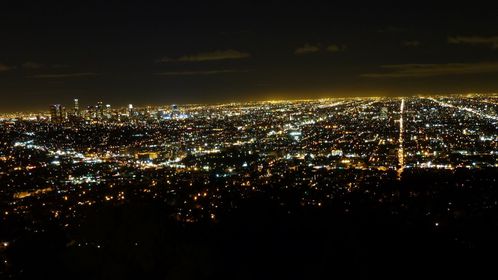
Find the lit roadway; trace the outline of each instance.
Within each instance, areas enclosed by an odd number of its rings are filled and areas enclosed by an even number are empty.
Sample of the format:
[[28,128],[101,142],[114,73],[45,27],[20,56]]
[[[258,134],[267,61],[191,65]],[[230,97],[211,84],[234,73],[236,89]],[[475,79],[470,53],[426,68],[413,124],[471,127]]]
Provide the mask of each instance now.
[[399,130],[399,136],[398,143],[399,141],[398,157],[398,178],[400,178],[402,173],[405,167],[404,160],[404,150],[403,143],[404,139],[403,136],[404,132],[403,123],[403,116],[405,100],[402,97],[401,102],[400,109]]
[[498,121],[498,117],[487,114],[481,112],[470,108],[464,107],[456,106],[452,104],[440,101],[433,98],[427,98],[430,100],[440,105],[441,106],[446,107],[455,108],[459,110],[466,111],[477,115],[481,117]]

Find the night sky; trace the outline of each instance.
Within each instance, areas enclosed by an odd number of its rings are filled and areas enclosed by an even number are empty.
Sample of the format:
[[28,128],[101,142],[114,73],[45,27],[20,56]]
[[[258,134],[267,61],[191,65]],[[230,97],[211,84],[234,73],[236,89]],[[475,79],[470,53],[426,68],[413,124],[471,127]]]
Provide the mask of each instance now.
[[210,103],[231,101],[376,95],[407,95],[427,93],[498,92],[498,9],[475,5],[436,7],[425,5],[400,7],[390,6],[336,5],[307,1],[270,1],[255,5],[248,1],[165,1],[161,3],[138,1],[86,1],[50,4],[46,1],[3,1],[0,8],[0,112],[20,110],[47,109],[50,103],[70,104],[73,98],[79,98],[83,106],[101,101],[118,106],[130,103],[139,105],[179,103]]

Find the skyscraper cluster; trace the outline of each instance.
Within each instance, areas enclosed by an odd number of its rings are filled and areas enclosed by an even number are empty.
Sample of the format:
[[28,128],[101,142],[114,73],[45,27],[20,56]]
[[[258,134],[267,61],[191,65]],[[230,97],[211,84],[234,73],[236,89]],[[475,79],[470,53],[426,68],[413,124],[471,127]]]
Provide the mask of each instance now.
[[97,122],[102,122],[139,121],[177,119],[184,119],[189,116],[181,111],[178,105],[174,104],[169,108],[153,107],[149,106],[144,108],[136,108],[133,104],[129,104],[126,108],[114,108],[109,104],[104,104],[101,100],[94,105],[85,106],[87,107],[82,110],[78,99],[74,99],[73,108],[67,110],[62,104],[54,104],[50,106],[50,122],[56,124],[60,124],[68,122],[75,123],[83,121]]

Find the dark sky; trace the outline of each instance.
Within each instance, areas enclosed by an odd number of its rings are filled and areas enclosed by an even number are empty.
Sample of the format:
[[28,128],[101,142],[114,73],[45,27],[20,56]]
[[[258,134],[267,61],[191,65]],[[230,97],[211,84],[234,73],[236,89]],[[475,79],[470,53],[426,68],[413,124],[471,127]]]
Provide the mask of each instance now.
[[367,95],[409,95],[413,94],[479,91],[498,91],[498,8],[474,5],[437,7],[427,5],[381,6],[365,6],[360,3],[345,5],[307,1],[268,1],[255,4],[251,1],[153,1],[78,1],[51,4],[47,1],[3,1],[0,8],[0,111],[46,109],[50,103],[69,104],[73,98],[79,98],[83,106],[100,101],[118,106],[130,103],[143,104],[195,103],[271,99],[276,98],[304,98]]

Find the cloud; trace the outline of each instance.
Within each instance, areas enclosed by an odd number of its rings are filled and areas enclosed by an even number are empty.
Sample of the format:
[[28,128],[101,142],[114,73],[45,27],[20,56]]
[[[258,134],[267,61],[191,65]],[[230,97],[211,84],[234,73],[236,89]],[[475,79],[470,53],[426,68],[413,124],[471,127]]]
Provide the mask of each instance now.
[[419,47],[421,44],[421,42],[417,40],[409,40],[407,41],[403,41],[402,44],[403,46],[408,47]]
[[478,45],[482,45],[490,47],[494,49],[498,49],[498,36],[487,37],[477,36],[457,36],[453,37],[449,37],[448,39],[448,43],[453,44],[459,44]]
[[346,45],[342,45],[332,44],[328,46],[327,46],[326,50],[330,52],[338,52],[345,51],[347,47]]
[[314,53],[320,52],[324,50],[330,52],[338,52],[345,51],[347,47],[346,45],[331,44],[327,46],[324,48],[322,44],[314,44],[314,45],[306,43],[305,45],[301,47],[296,49],[294,52],[294,54],[298,55]]
[[207,61],[228,60],[241,59],[250,57],[251,54],[235,50],[230,49],[228,50],[220,50],[211,52],[207,52],[190,55],[186,55],[175,59],[175,58],[164,57],[156,61],[158,62],[171,62],[175,61],[182,62],[202,62]]
[[361,75],[362,77],[371,78],[394,78],[417,77],[424,77],[443,76],[456,75],[490,73],[498,72],[498,62],[480,62],[476,63],[459,63],[437,64],[409,64],[387,65],[382,65],[381,67],[390,71],[391,72],[377,73],[369,73]]
[[65,68],[69,67],[67,65],[57,64],[49,65],[35,62],[31,61],[29,61],[20,65],[22,69],[32,70],[39,69],[45,69],[50,68],[54,69]]
[[39,69],[44,67],[44,65],[39,63],[33,62],[29,61],[31,62],[26,62],[21,65],[22,68],[25,69]]
[[1,63],[0,64],[0,72],[8,71],[12,69],[13,68],[5,64]]
[[64,78],[83,77],[97,76],[100,74],[89,72],[86,72],[82,73],[74,73],[54,74],[42,74],[30,76],[33,78],[48,79]]
[[316,45],[305,44],[304,46],[297,48],[294,52],[294,54],[306,54],[318,52],[320,51],[320,46]]
[[212,75],[230,73],[244,73],[248,72],[250,71],[246,70],[226,69],[224,70],[220,70],[200,71],[179,71],[165,72],[157,73],[154,75],[167,76],[185,76],[206,75]]

